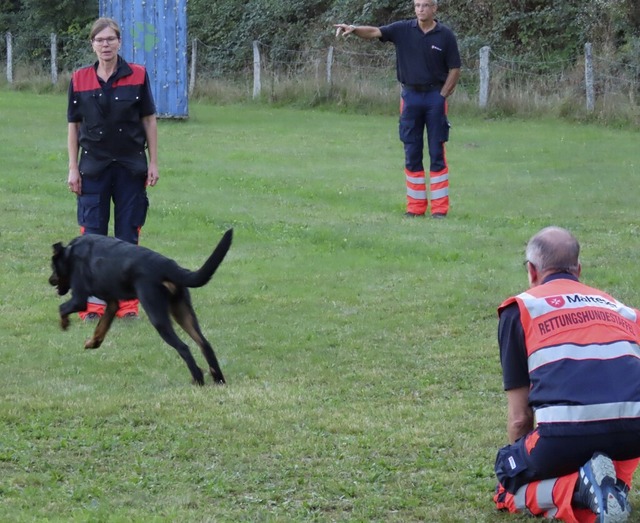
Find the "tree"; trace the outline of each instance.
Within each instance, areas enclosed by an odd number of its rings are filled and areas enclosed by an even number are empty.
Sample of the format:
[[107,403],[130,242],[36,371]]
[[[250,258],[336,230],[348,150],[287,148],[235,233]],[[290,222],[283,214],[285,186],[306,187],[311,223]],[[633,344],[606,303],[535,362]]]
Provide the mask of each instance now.
[[55,2],[48,0],[0,0],[2,4],[10,4],[12,16],[8,22],[15,27],[11,29],[29,32],[36,31],[45,32],[67,33],[70,28],[84,28],[98,16],[98,0],[89,1],[81,0],[59,0]]
[[0,31],[4,33],[11,30],[14,25],[20,11],[21,2],[17,0],[0,0]]

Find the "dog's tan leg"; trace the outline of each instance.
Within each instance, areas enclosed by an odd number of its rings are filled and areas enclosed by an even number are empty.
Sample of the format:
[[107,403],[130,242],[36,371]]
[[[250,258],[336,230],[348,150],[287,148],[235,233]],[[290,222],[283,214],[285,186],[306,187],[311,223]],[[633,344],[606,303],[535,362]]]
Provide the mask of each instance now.
[[218,384],[224,384],[225,380],[212,347],[201,332],[196,316],[189,299],[185,299],[171,304],[171,313],[176,321],[198,345],[209,366],[209,370],[215,383]]
[[63,330],[67,330],[70,324],[69,316],[67,315],[65,315],[60,317],[60,325],[62,329]]
[[100,347],[110,327],[118,309],[118,300],[114,301],[111,301],[107,303],[104,313],[100,319],[91,338],[85,342],[84,349],[96,349]]
[[177,296],[170,296],[171,286],[164,284],[156,284],[150,283],[147,285],[141,285],[138,293],[138,297],[142,306],[147,314],[150,322],[164,341],[176,350],[187,366],[195,383],[201,386],[205,384],[202,370],[197,364],[188,346],[177,335],[173,327],[170,316],[170,303],[177,300]]

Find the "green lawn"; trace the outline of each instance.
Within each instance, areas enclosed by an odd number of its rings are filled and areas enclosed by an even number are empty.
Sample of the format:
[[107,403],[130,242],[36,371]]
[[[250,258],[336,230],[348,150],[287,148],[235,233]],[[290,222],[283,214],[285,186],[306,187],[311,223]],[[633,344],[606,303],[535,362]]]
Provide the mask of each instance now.
[[150,190],[151,207],[141,242],[191,268],[199,267],[228,227],[235,228],[234,245],[210,284],[191,293],[204,331],[213,344],[228,382],[226,387],[194,387],[184,363],[146,321],[115,323],[101,350],[81,349],[92,327],[75,319],[67,333],[58,328],[56,291],[47,284],[52,243],[77,236],[74,198],[66,189],[66,96],[34,94],[0,91],[0,148],[2,167],[0,190],[0,521],[150,521],[487,522],[530,521],[495,512],[492,504],[494,452],[506,441],[505,403],[496,344],[497,304],[527,285],[522,264],[526,240],[541,227],[555,223],[573,230],[582,242],[583,281],[604,289],[631,305],[640,305],[640,273],[636,267],[639,231],[640,133],[549,121],[493,121],[457,116],[452,102],[452,135],[447,151],[451,174],[452,209],[447,220],[405,220],[403,162],[395,117],[277,109],[259,105],[229,106],[191,105],[189,121],[160,121],[160,183]]

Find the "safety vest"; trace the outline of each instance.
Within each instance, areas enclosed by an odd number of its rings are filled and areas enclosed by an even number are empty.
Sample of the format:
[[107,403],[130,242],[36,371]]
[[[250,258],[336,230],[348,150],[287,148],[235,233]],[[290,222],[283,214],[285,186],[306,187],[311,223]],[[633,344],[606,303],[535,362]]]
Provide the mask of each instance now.
[[575,435],[640,430],[640,311],[630,308],[603,292],[570,279],[559,278],[540,285],[505,301],[500,309],[514,302],[518,304],[526,345],[530,383],[529,402],[534,411],[537,424],[541,435]]

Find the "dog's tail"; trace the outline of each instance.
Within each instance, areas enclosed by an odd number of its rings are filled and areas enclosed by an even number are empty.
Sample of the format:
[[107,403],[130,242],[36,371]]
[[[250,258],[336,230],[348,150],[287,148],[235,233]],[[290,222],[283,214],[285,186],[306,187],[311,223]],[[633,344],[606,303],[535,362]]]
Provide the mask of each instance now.
[[182,283],[186,286],[192,288],[201,287],[208,283],[219,266],[222,262],[231,245],[233,233],[233,229],[229,229],[225,233],[213,252],[200,269],[194,272],[190,272],[184,276]]

